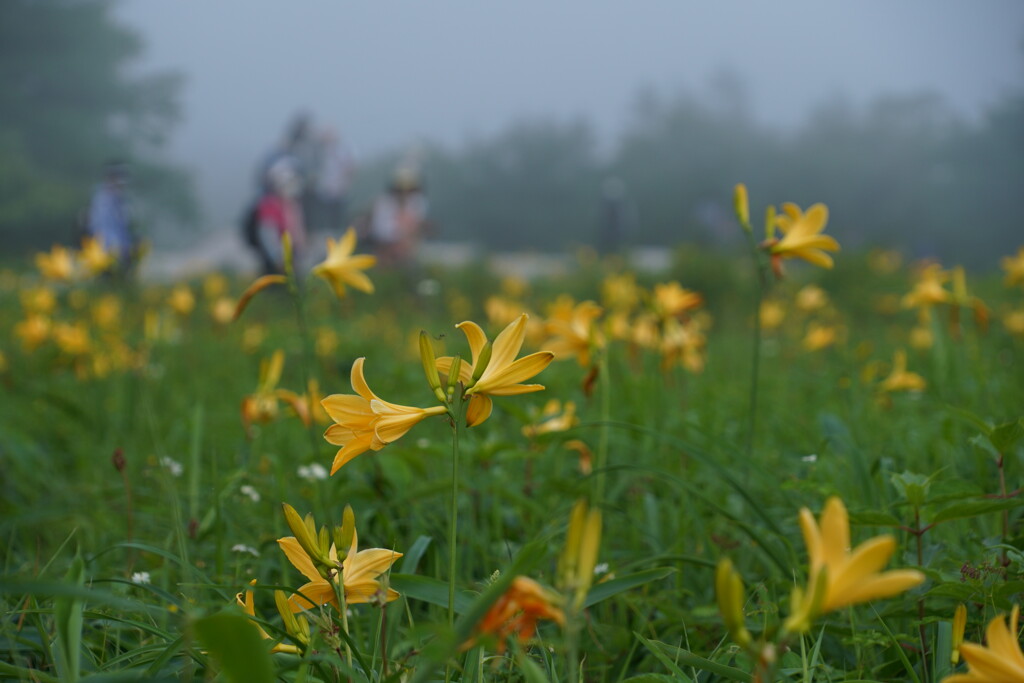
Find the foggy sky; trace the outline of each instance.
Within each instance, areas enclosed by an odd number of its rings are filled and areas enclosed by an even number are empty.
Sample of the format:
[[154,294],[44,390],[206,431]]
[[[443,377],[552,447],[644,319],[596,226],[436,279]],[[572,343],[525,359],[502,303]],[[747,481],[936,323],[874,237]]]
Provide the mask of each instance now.
[[969,119],[1024,80],[1024,3],[1020,0],[863,0],[841,3],[810,0],[783,2],[596,2],[573,0],[558,2],[486,3],[469,0],[358,3],[341,0],[266,1],[262,0],[124,0],[115,13],[123,23],[140,31],[148,46],[139,70],[176,69],[187,77],[181,100],[185,118],[174,134],[167,155],[195,172],[207,225],[222,226],[233,222],[251,190],[254,165],[277,140],[296,109],[308,108],[319,122],[338,127],[360,157],[427,139],[453,144],[494,132],[521,117],[587,118],[607,143],[627,121],[639,88],[707,93],[715,75],[732,70],[745,82],[756,119],[782,128],[799,124],[811,106],[840,95],[856,105],[883,93],[935,91],[959,114]]

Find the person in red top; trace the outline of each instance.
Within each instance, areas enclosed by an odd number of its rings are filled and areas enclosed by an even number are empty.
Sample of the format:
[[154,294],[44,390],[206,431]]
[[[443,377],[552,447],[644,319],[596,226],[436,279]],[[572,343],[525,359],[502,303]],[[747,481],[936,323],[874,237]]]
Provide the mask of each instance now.
[[305,248],[306,234],[302,210],[299,200],[302,189],[302,183],[293,163],[288,159],[281,159],[273,164],[268,171],[269,190],[260,201],[257,209],[258,233],[261,250],[265,257],[264,269],[268,272],[282,273],[284,269],[282,239],[287,232],[291,238],[296,262],[300,262],[300,256]]

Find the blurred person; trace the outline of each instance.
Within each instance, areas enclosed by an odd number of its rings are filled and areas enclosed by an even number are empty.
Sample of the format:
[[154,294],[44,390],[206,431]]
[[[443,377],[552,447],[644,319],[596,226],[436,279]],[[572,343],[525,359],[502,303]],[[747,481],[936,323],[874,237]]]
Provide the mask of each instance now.
[[104,179],[94,190],[85,223],[85,234],[98,240],[104,250],[116,257],[117,269],[124,271],[130,268],[136,254],[137,240],[131,225],[131,212],[127,197],[128,172],[126,163],[118,161],[111,161],[104,165]]
[[379,196],[374,202],[369,219],[369,241],[374,245],[379,263],[386,266],[407,266],[415,261],[419,241],[430,225],[427,219],[428,203],[417,170],[409,166],[401,166],[396,171],[387,191]]
[[350,151],[334,129],[326,128],[321,132],[315,188],[314,213],[309,218],[309,226],[311,230],[339,231],[345,227],[348,197],[354,173],[354,162]]
[[598,238],[598,249],[600,253],[607,254],[616,253],[622,248],[626,234],[632,227],[634,220],[634,209],[627,197],[625,185],[619,177],[610,176],[602,183],[601,202],[601,220]]
[[299,202],[302,191],[302,181],[292,161],[283,157],[270,167],[267,173],[269,190],[258,203],[255,214],[251,219],[255,225],[255,246],[262,262],[262,267],[265,274],[284,272],[284,257],[282,242],[285,233],[291,237],[295,263],[299,264],[305,247],[306,235],[302,207]]

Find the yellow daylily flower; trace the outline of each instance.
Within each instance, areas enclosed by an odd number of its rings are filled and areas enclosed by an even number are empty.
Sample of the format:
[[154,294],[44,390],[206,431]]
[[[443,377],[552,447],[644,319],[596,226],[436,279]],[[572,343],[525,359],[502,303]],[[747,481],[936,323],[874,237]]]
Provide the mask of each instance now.
[[529,438],[551,433],[566,431],[578,425],[580,421],[576,415],[576,407],[574,402],[568,401],[563,404],[557,399],[552,399],[547,402],[542,410],[538,419],[532,424],[525,425],[522,429],[523,435]]
[[636,282],[635,275],[630,272],[607,276],[602,283],[602,301],[611,310],[628,312],[634,309],[640,301],[641,295],[641,289]]
[[927,309],[934,305],[950,303],[952,299],[951,293],[944,289],[943,284],[949,280],[950,275],[942,270],[941,264],[930,263],[919,269],[913,289],[902,298],[902,306],[906,308],[916,308]]
[[352,459],[368,450],[378,451],[401,437],[416,424],[429,416],[445,414],[448,409],[444,406],[422,408],[398,405],[384,401],[374,394],[367,385],[363,372],[364,358],[358,358],[353,365],[351,372],[351,384],[356,395],[336,394],[324,398],[320,403],[335,424],[326,429],[324,437],[330,443],[341,447],[336,454],[331,471],[332,475]]
[[763,329],[768,331],[776,329],[782,324],[786,314],[786,310],[784,306],[780,301],[773,299],[766,299],[762,301],[759,311],[760,322]]
[[[345,600],[347,604],[367,603],[378,597],[389,602],[398,598],[400,593],[388,587],[384,594],[378,577],[388,571],[393,563],[402,557],[402,553],[387,549],[375,548],[358,551],[358,534],[354,531],[350,550],[341,564],[341,574],[345,592]],[[289,536],[277,541],[288,559],[309,581],[289,599],[293,611],[309,610],[329,603],[340,610],[333,583],[338,581],[337,569],[330,570],[330,579],[321,576],[312,560],[295,537]],[[332,542],[329,553],[330,560],[334,565],[338,565],[338,555],[336,547]]]
[[825,252],[839,250],[840,246],[836,240],[830,236],[821,234],[828,220],[828,208],[823,204],[819,203],[812,206],[804,213],[794,203],[784,203],[781,212],[775,219],[775,226],[784,234],[781,239],[773,238],[766,241],[762,246],[768,249],[771,255],[776,274],[781,274],[781,259],[799,258],[823,268],[833,268],[833,258]]
[[[524,340],[528,316],[523,314],[511,323],[495,338],[488,358],[480,357],[488,343],[486,335],[479,325],[471,321],[465,321],[455,326],[466,335],[471,351],[471,362],[462,361],[459,370],[459,378],[467,388],[464,395],[471,399],[467,411],[467,426],[475,426],[485,421],[492,411],[492,396],[504,396],[515,395],[544,390],[544,385],[520,383],[536,375],[553,360],[554,354],[549,351],[541,351],[516,359]],[[441,357],[436,360],[436,366],[440,373],[449,374],[453,361],[453,357]]]
[[336,241],[327,237],[327,255],[325,261],[314,267],[312,272],[329,283],[339,298],[345,297],[345,284],[366,293],[373,293],[375,286],[363,271],[376,264],[376,257],[372,255],[353,255],[356,244],[356,231],[350,227],[343,237]]
[[802,311],[807,312],[813,312],[825,307],[828,303],[828,295],[822,288],[813,284],[805,286],[798,291],[795,298],[796,307]]
[[1006,313],[1003,318],[1003,323],[1006,330],[1012,335],[1020,337],[1024,337],[1024,309],[1013,310]]
[[497,640],[497,650],[504,653],[507,638],[515,635],[520,643],[526,643],[536,633],[537,623],[540,619],[552,620],[561,626],[565,625],[565,614],[559,606],[563,599],[555,593],[546,589],[534,580],[524,576],[516,576],[507,591],[496,601],[476,626],[474,636],[459,649],[465,650],[471,647],[483,636],[494,636]]
[[906,370],[906,352],[901,349],[895,352],[891,373],[879,384],[879,389],[884,392],[908,391],[921,392],[928,386],[926,380],[918,374]]
[[676,281],[655,284],[652,295],[652,305],[657,316],[662,319],[678,316],[689,310],[699,307],[703,302],[702,296],[698,293],[684,288]]
[[1016,255],[1011,257],[1003,257],[1001,260],[1001,266],[1006,273],[1004,282],[1005,286],[1010,287],[1019,284],[1024,285],[1024,246],[1021,246]]
[[1015,605],[1011,612],[1008,626],[1003,615],[998,616],[989,623],[986,630],[987,647],[969,642],[960,644],[959,651],[969,668],[967,673],[954,674],[943,679],[941,683],[1024,683],[1024,656],[1017,638],[1018,630],[1019,606]]
[[808,325],[805,337],[802,342],[804,349],[810,352],[819,351],[834,345],[837,340],[837,328],[832,325],[825,325],[813,322]]
[[24,320],[17,323],[14,328],[14,334],[20,338],[23,346],[26,350],[30,351],[39,347],[50,337],[53,326],[51,320],[47,316],[38,314],[31,314]]
[[22,306],[26,313],[33,314],[49,315],[53,312],[56,306],[56,297],[52,290],[46,286],[41,286],[30,289],[25,289],[19,292],[19,296]]
[[53,339],[63,353],[73,356],[79,356],[88,353],[93,346],[87,329],[82,322],[73,324],[65,323],[58,323],[53,328]]
[[810,561],[807,591],[794,590],[790,616],[785,623],[786,630],[804,632],[810,629],[812,620],[822,614],[856,604],[899,594],[922,583],[926,576],[917,570],[895,570],[880,572],[896,549],[896,541],[892,535],[877,536],[861,544],[851,552],[849,519],[845,505],[838,497],[832,497],[826,502],[820,518],[820,526],[806,507],[800,510],[799,520]]
[[593,301],[584,301],[575,306],[569,319],[552,319],[546,323],[546,331],[551,337],[544,345],[558,358],[563,360],[575,356],[579,364],[584,367],[590,365],[591,349],[604,348],[605,340],[603,334],[594,322],[604,310]]
[[686,322],[681,322],[673,318],[667,319],[663,326],[660,347],[662,358],[661,368],[664,372],[679,361],[690,373],[699,373],[703,371],[705,363],[706,337],[703,330],[708,323],[708,316],[698,316]]
[[195,298],[190,288],[186,285],[179,285],[173,289],[167,300],[168,305],[179,315],[183,316],[187,316],[191,313],[195,306]]
[[70,281],[74,274],[74,264],[71,252],[66,248],[60,245],[54,245],[49,253],[45,252],[36,255],[36,265],[41,274],[47,279],[58,281]]
[[244,398],[241,407],[242,420],[247,432],[251,424],[268,422],[277,416],[279,398],[276,388],[282,373],[284,361],[284,354],[282,350],[278,350],[268,359],[262,359],[260,366],[259,379],[256,392]]
[[83,240],[81,249],[78,255],[80,261],[90,275],[97,275],[106,271],[112,267],[115,262],[116,258],[115,254],[104,249],[102,243],[94,237],[88,237]]

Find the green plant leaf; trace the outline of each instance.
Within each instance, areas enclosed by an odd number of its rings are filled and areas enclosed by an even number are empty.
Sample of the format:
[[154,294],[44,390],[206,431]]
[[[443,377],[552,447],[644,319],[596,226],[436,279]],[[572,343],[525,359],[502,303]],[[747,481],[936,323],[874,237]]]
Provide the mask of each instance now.
[[[448,583],[431,577],[416,575],[395,573],[389,576],[390,586],[406,597],[429,603],[447,609],[448,605]],[[456,613],[460,614],[464,613],[476,598],[476,594],[466,591],[460,591],[456,593],[455,606]]]
[[[74,595],[64,595],[55,599],[54,606],[55,622],[60,652],[61,674],[62,681],[76,682],[79,677],[81,656],[80,652],[83,621],[83,612],[84,600]],[[84,563],[80,555],[76,554],[65,577],[67,584],[84,589]]]
[[939,523],[952,520],[973,517],[1024,506],[1024,499],[1018,498],[1009,498],[1007,499],[991,499],[971,501],[954,504],[939,511],[932,519],[932,523]]
[[682,681],[686,683],[692,683],[692,679],[684,673],[675,661],[666,655],[666,653],[659,647],[665,644],[655,641],[650,641],[634,631],[634,636],[667,668],[673,673],[673,680]]
[[199,641],[209,652],[227,679],[235,683],[274,683],[275,677],[269,651],[253,624],[244,615],[222,612],[193,621],[193,628]]
[[589,607],[613,596],[628,590],[665,577],[674,572],[675,568],[667,567],[660,567],[647,570],[602,582],[594,586],[588,593],[584,602],[584,607]]
[[994,427],[988,435],[989,439],[996,451],[1002,454],[1006,453],[1015,446],[1017,442],[1024,438],[1024,417],[1017,420],[999,425]]

